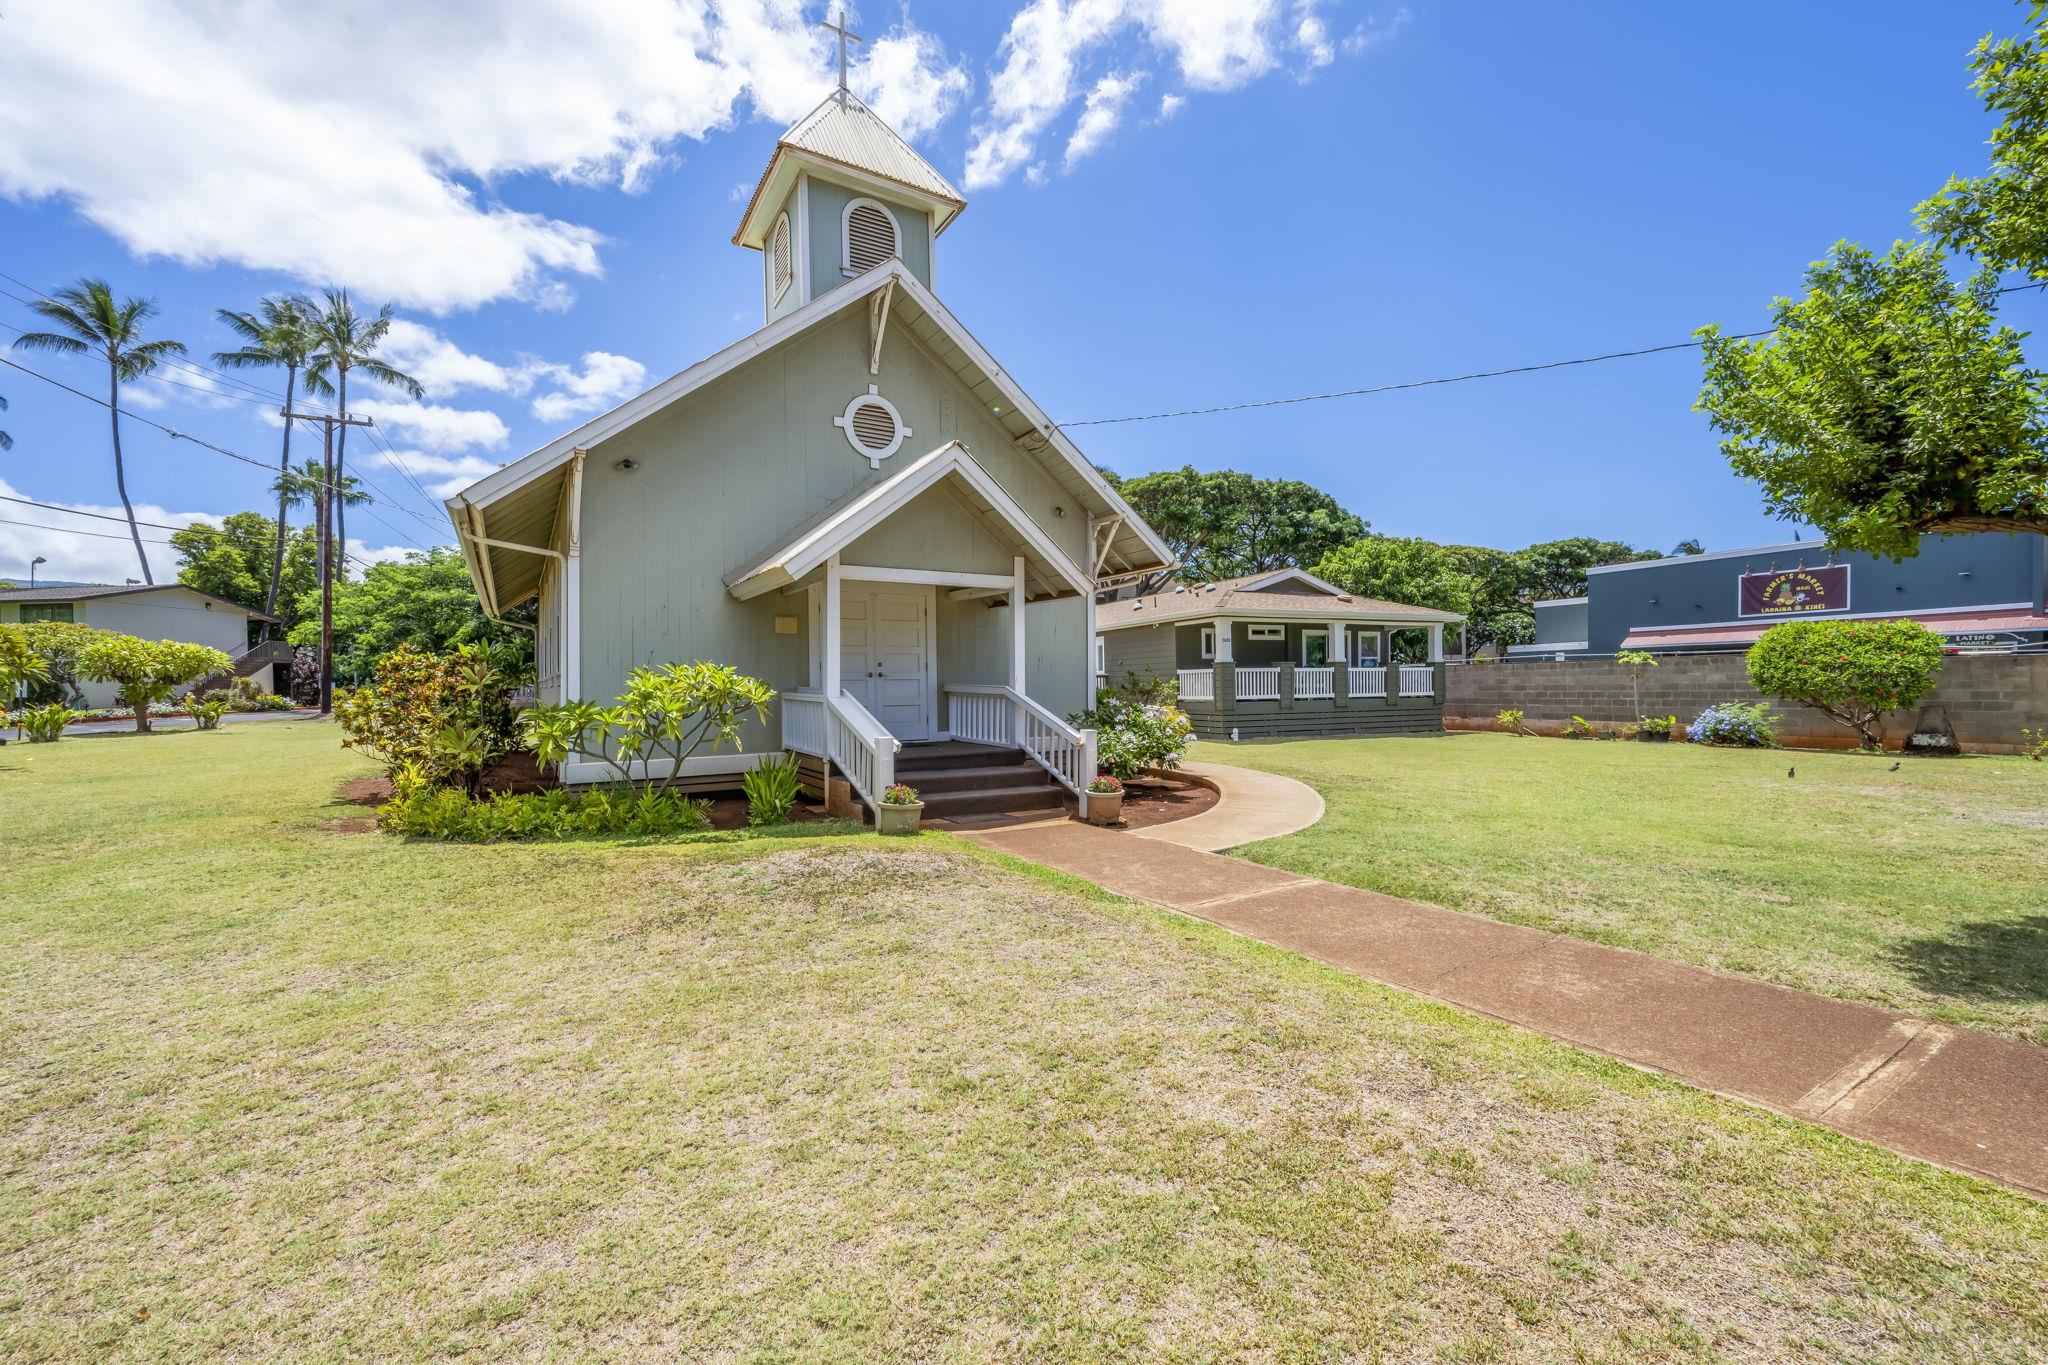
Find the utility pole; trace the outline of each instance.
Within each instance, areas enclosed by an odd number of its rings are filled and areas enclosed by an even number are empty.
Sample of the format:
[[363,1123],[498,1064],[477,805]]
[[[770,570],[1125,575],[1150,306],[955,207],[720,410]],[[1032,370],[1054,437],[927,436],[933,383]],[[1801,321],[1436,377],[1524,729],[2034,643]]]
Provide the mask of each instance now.
[[[333,503],[341,491],[335,484],[334,449],[334,431],[337,426],[373,426],[372,418],[295,413],[288,402],[282,413],[287,421],[295,419],[318,423],[323,427],[323,456],[321,485],[315,499],[318,546],[318,570],[321,588],[321,641],[319,655],[320,682],[318,708],[321,715],[331,715],[333,683],[333,589],[336,548],[332,545]],[[345,545],[339,552],[345,557]]]

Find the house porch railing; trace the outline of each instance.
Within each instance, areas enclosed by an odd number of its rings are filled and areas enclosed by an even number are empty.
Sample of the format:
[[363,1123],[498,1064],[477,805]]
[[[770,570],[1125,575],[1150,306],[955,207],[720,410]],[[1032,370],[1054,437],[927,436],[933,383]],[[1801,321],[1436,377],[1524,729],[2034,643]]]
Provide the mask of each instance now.
[[1278,700],[1280,695],[1280,669],[1276,667],[1238,667],[1235,671],[1236,679],[1235,696],[1238,701],[1255,700]]
[[1432,696],[1436,689],[1436,668],[1426,665],[1404,665],[1399,668],[1400,695],[1404,697]]
[[1184,701],[1213,701],[1215,694],[1215,676],[1213,668],[1177,670],[1179,698]]
[[902,746],[857,700],[843,693],[833,698],[821,692],[793,691],[780,696],[784,748],[827,761],[838,768],[871,810],[879,806],[882,791],[893,783],[895,757]]
[[1386,667],[1353,667],[1348,670],[1349,696],[1363,698],[1382,698],[1386,695],[1387,671]]
[[947,730],[955,740],[1019,747],[1063,786],[1076,795],[1082,815],[1087,814],[1087,786],[1097,774],[1097,733],[1092,730],[1077,730],[1038,703],[1007,685],[946,685]]

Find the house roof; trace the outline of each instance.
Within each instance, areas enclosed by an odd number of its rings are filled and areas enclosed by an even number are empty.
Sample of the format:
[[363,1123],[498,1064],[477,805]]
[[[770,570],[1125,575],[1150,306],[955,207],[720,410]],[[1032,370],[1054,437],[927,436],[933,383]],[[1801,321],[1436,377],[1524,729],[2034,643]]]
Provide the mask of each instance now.
[[1308,583],[1323,583],[1304,573],[1292,570],[1181,586],[1153,595],[1097,605],[1097,630],[1104,631],[1169,621],[1223,618],[1239,619],[1306,618],[1329,620],[1450,624],[1465,619],[1457,613],[1351,595],[1324,584],[1330,591],[1293,593],[1262,590],[1255,585],[1298,579]]
[[276,619],[232,601],[202,592],[180,583],[148,585],[83,585],[0,590],[0,602],[33,603],[68,603],[100,598],[172,591],[181,591],[245,614],[253,619],[271,621]]
[[[578,450],[587,451],[809,329],[859,306],[885,287],[892,290],[888,326],[904,328],[963,384],[1018,447],[1039,457],[1090,516],[1119,517],[1097,564],[1083,567],[1106,574],[1140,573],[1166,568],[1174,562],[1171,551],[953,315],[899,261],[892,258],[475,483],[445,503],[486,609],[495,614],[538,593],[545,557],[554,549],[566,470]],[[542,553],[503,546],[541,547]]]
[[965,512],[1026,562],[1027,596],[1054,596],[1092,592],[1093,582],[1030,518],[958,441],[949,442],[903,467],[883,482],[860,488],[749,567],[727,575],[729,589],[743,600],[801,579],[920,494],[935,487],[946,487]]
[[[2012,610],[1901,613],[1862,617],[1817,616],[1811,619],[1892,620],[1915,620],[1944,636],[2048,631],[2048,612],[2024,608]],[[1678,648],[1755,643],[1766,630],[1794,618],[1781,617],[1751,625],[1661,629],[1632,629],[1623,641],[1621,648]]]
[[829,172],[836,169],[878,179],[893,187],[911,191],[934,211],[934,232],[942,232],[967,204],[963,194],[851,91],[836,90],[782,135],[755,189],[732,240],[736,245],[760,247],[770,210],[785,199],[785,183],[794,179],[795,162],[808,162]]

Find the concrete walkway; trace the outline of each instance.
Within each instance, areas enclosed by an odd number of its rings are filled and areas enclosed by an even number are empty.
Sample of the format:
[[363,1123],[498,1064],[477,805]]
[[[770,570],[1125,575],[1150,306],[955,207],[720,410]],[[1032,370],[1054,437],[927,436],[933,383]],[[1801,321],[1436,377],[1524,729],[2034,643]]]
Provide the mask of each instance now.
[[1325,806],[1320,794],[1306,784],[1281,775],[1226,765],[1190,762],[1175,770],[1218,789],[1219,803],[1198,815],[1132,831],[1135,835],[1203,851],[1215,852],[1261,840],[1279,837],[1313,825],[1323,817]]
[[1404,900],[1335,885],[1180,845],[1161,837],[1172,825],[1125,834],[1061,820],[960,836],[1358,974],[1675,1077],[1694,1085],[1839,1130],[1899,1152],[2048,1198],[2048,1049]]

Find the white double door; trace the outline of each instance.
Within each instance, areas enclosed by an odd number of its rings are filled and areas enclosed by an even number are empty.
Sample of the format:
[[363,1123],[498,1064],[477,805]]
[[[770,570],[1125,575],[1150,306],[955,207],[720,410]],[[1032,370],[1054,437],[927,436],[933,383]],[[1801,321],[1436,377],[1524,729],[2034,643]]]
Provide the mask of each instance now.
[[857,700],[898,740],[932,739],[938,730],[934,715],[934,593],[930,587],[873,587],[848,581],[841,586],[840,674],[842,690]]

